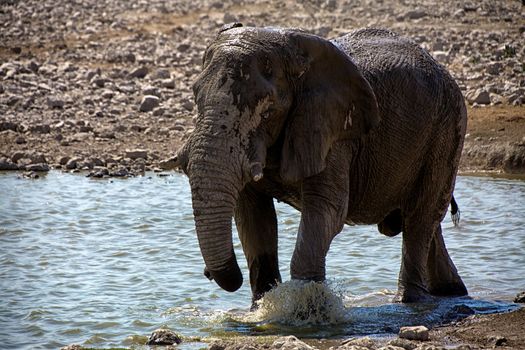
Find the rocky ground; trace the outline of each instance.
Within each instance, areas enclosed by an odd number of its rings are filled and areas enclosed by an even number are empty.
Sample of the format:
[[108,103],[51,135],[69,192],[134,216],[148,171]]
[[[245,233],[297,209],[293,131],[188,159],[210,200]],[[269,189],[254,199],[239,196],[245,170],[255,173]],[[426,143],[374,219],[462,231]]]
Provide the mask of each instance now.
[[240,21],[246,25],[300,27],[329,38],[363,26],[387,27],[411,38],[426,48],[451,71],[463,91],[469,106],[470,122],[462,164],[463,171],[484,170],[517,173],[525,173],[525,33],[524,6],[518,1],[440,1],[305,0],[299,3],[282,0],[175,1],[155,0],[71,1],[1,0],[0,9],[0,169],[43,170],[54,168],[72,171],[89,170],[96,176],[124,176],[146,170],[169,167],[170,163],[161,161],[170,157],[193,128],[194,107],[191,85],[199,71],[202,53],[223,22]]
[[[92,176],[126,176],[170,166],[168,160],[192,130],[195,111],[191,86],[199,72],[202,53],[224,22],[240,21],[246,25],[299,27],[328,38],[365,26],[389,28],[418,42],[451,71],[463,92],[469,107],[469,124],[461,166],[462,171],[494,171],[525,174],[525,6],[517,0],[490,1],[339,0],[305,0],[300,2],[281,0],[171,0],[106,0],[36,1],[0,0],[0,170],[44,171],[54,168],[70,171],[88,170]],[[478,346],[486,346],[476,340],[487,338],[483,332],[476,330],[477,320],[469,323],[454,325],[452,329],[472,330],[474,338],[462,338]],[[515,321],[523,326],[524,312],[518,312],[507,322],[496,323],[496,317],[486,316],[503,330]],[[525,347],[522,333],[518,345]],[[452,335],[460,337],[464,334],[459,331]]]

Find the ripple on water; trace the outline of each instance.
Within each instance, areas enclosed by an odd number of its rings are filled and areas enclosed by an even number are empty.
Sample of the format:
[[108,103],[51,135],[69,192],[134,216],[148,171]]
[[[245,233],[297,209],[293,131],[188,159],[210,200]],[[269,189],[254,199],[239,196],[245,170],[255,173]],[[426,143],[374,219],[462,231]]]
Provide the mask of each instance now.
[[[291,322],[276,309],[265,318],[256,318],[249,310],[251,295],[241,245],[234,230],[234,246],[246,281],[237,293],[226,293],[203,277],[203,263],[194,229],[191,201],[187,178],[177,175],[166,178],[153,177],[111,181],[87,181],[84,177],[51,172],[39,181],[17,180],[15,174],[0,174],[0,283],[0,333],[10,335],[9,339],[0,342],[7,348],[56,348],[88,339],[86,346],[115,347],[142,345],[152,329],[165,325],[187,336],[230,336],[238,334],[293,334],[315,337],[389,332],[406,323],[439,324],[458,311],[471,309],[477,312],[507,311],[509,304],[498,304],[490,300],[512,300],[519,287],[525,285],[525,266],[523,262],[525,213],[525,182],[485,178],[458,177],[455,195],[462,212],[462,222],[456,229],[447,215],[443,224],[447,247],[472,296],[473,300],[455,299],[447,303],[437,303],[415,307],[389,303],[395,293],[401,253],[401,236],[387,238],[379,234],[375,226],[348,226],[334,240],[327,258],[327,276],[336,276],[334,295],[340,297],[342,320],[328,327],[305,323],[315,308],[289,308],[303,323],[291,316]],[[289,262],[294,248],[299,214],[285,205],[277,203],[279,230],[279,257],[283,280],[289,280]]]

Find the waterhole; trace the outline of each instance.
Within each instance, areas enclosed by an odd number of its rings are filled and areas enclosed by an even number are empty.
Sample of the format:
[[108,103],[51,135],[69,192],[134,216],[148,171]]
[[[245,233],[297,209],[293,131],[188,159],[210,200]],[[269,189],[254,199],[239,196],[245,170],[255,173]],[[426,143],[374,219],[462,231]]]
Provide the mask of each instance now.
[[[265,297],[257,312],[250,313],[251,296],[242,249],[234,231],[234,245],[246,282],[236,293],[225,292],[203,276],[203,264],[194,230],[190,193],[187,178],[176,173],[163,178],[153,174],[125,180],[91,180],[79,175],[51,172],[37,180],[20,179],[16,173],[0,173],[0,348],[57,348],[75,342],[91,347],[141,347],[153,329],[166,326],[184,335],[191,349],[192,340],[210,337],[234,337],[240,335],[292,334],[304,337],[335,337],[396,332],[400,326],[410,324],[436,325],[473,312],[482,313],[503,311],[515,308],[512,299],[525,285],[525,182],[518,180],[463,176],[458,178],[455,195],[460,207],[462,220],[459,227],[454,227],[448,214],[444,221],[443,230],[448,249],[469,291],[471,298],[457,298],[425,304],[392,304],[400,263],[401,237],[388,238],[378,233],[375,226],[347,226],[333,241],[327,259],[328,285],[285,282]],[[289,281],[289,265],[299,221],[298,211],[277,202],[279,229],[279,257],[283,281]]]

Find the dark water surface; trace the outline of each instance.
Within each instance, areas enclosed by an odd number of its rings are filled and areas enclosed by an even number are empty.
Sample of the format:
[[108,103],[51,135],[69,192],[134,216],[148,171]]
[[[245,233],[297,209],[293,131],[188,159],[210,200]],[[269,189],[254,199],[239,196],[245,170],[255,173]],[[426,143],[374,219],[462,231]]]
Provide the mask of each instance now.
[[[305,336],[328,337],[357,334],[383,334],[396,331],[402,325],[420,323],[435,325],[470,312],[496,312],[513,309],[512,298],[525,288],[525,181],[482,177],[458,177],[456,194],[462,213],[461,226],[454,228],[449,215],[444,222],[444,236],[451,255],[473,299],[462,298],[426,304],[408,305],[391,304],[390,300],[395,292],[400,261],[401,239],[382,236],[374,226],[347,227],[333,242],[328,256],[327,271],[337,304],[330,312],[337,314],[333,325],[310,326],[288,320],[283,305],[262,316],[249,313],[250,293],[246,266],[240,245],[235,233],[235,247],[245,279],[243,287],[236,293],[226,293],[202,276],[203,264],[195,235],[188,182],[186,177],[176,174],[164,178],[154,175],[124,180],[91,180],[82,176],[51,172],[41,179],[33,180],[19,179],[16,173],[0,173],[0,348],[56,348],[72,343],[93,347],[140,347],[152,330],[163,325],[191,337],[228,336],[247,334],[293,334]],[[289,279],[289,262],[294,246],[299,214],[285,205],[278,204],[280,263],[284,281]],[[275,300],[284,300],[294,289],[286,282]]]

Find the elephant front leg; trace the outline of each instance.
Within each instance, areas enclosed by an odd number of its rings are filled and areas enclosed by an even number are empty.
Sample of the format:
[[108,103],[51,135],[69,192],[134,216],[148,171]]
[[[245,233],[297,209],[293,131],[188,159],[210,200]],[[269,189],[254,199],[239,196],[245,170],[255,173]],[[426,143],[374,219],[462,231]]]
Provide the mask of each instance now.
[[291,275],[292,279],[321,281],[325,279],[325,266],[326,256],[333,238],[342,230],[348,207],[348,177],[344,169],[331,169],[327,167],[325,171],[304,181],[302,189],[302,214],[296,244],[291,263]]
[[257,191],[248,184],[240,194],[235,211],[235,221],[246,259],[248,264],[252,294],[253,307],[256,301],[261,298],[264,294],[275,286],[281,279],[278,263],[277,248],[277,220],[272,197],[270,197]]

